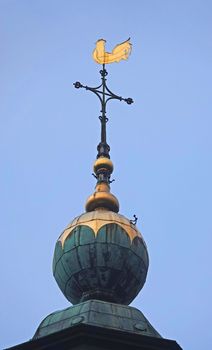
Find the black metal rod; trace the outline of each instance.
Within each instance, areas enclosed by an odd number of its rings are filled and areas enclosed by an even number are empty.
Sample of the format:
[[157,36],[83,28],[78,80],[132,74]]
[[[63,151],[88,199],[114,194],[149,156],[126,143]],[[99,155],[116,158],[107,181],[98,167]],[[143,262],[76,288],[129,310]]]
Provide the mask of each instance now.
[[106,140],[106,112],[105,95],[105,88],[106,84],[105,71],[105,64],[103,64],[102,77],[102,111],[101,109],[102,115],[100,119],[101,121],[101,142],[105,144],[107,143]]

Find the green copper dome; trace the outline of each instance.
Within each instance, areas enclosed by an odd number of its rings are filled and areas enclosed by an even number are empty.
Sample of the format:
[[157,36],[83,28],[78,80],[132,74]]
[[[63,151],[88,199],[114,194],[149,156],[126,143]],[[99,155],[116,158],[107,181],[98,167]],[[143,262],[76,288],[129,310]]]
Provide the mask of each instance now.
[[106,210],[96,210],[96,211],[83,214],[75,219],[71,223],[59,238],[56,244],[53,262],[53,274],[61,290],[67,299],[74,304],[90,299],[98,299],[123,304],[129,304],[135,297],[144,285],[146,278],[149,263],[147,249],[144,241],[140,233],[132,223],[122,215]]

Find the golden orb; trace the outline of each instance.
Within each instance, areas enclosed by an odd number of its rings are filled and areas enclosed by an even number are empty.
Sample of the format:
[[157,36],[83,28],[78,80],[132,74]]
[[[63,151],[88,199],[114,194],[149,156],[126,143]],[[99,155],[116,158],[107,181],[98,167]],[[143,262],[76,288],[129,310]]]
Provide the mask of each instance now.
[[108,184],[104,182],[97,184],[96,187],[95,192],[87,199],[85,207],[87,213],[95,210],[98,208],[105,208],[114,212],[118,213],[119,209],[119,204],[118,200],[114,195],[110,193],[110,188]]
[[111,160],[109,158],[105,157],[99,157],[95,162],[93,168],[96,175],[98,171],[98,170],[102,169],[106,169],[109,173],[112,173],[113,171],[113,164]]
[[113,194],[106,192],[96,192],[90,196],[89,197],[86,202],[86,207],[85,205],[86,212],[90,212],[93,211],[98,208],[105,208],[114,212],[118,213],[119,209],[119,203],[117,199]]

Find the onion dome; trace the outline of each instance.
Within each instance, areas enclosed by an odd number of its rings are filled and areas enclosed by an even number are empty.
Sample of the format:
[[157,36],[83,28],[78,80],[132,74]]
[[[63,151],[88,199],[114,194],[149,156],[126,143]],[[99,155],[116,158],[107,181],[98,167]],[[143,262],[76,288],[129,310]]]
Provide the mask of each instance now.
[[61,290],[67,299],[74,304],[91,299],[99,299],[105,301],[109,301],[128,305],[136,296],[143,286],[145,282],[149,263],[147,249],[144,240],[137,228],[128,219],[121,215],[112,211],[105,209],[98,209],[81,215],[73,220],[62,233],[57,242],[55,250],[53,265],[54,276]]

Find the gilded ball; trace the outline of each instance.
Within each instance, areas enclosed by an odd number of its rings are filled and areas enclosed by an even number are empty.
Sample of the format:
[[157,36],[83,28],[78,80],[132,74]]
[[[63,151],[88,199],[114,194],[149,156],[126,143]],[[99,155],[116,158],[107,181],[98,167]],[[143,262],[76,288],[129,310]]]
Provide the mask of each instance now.
[[101,157],[97,159],[96,160],[93,167],[95,174],[97,174],[98,170],[102,169],[106,169],[109,173],[112,173],[113,171],[113,164],[111,160],[109,158],[105,157]]

